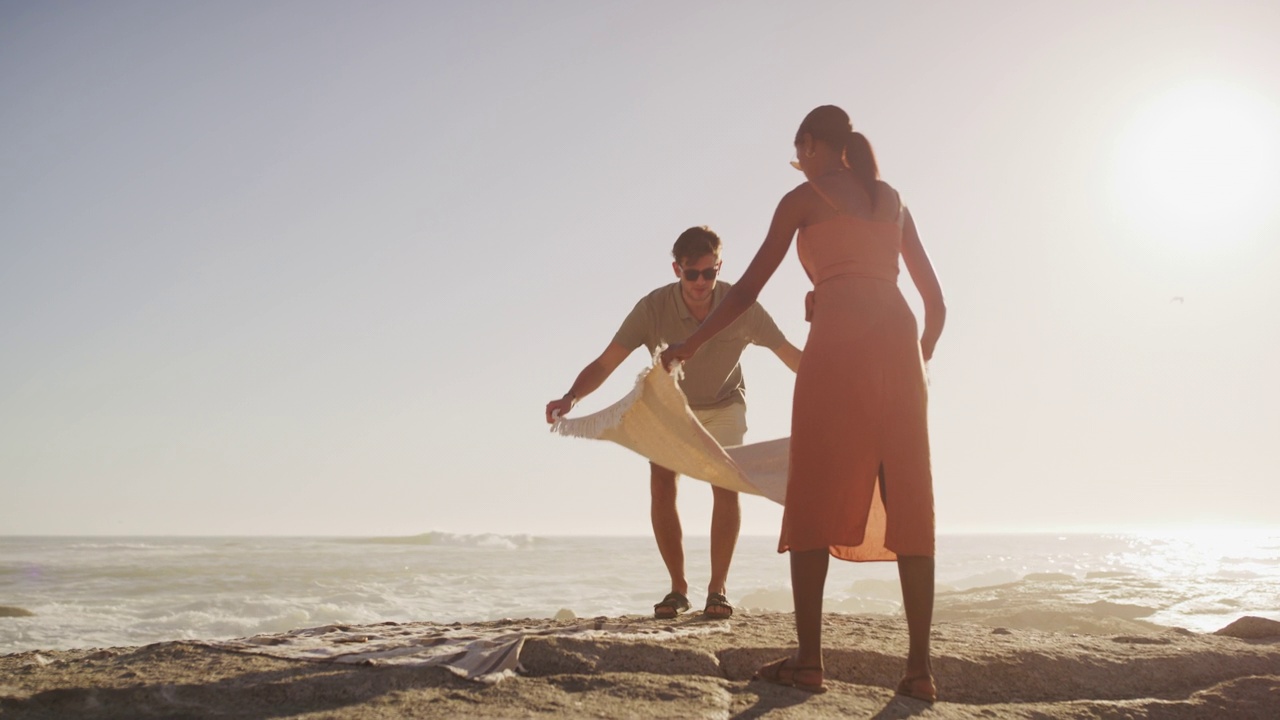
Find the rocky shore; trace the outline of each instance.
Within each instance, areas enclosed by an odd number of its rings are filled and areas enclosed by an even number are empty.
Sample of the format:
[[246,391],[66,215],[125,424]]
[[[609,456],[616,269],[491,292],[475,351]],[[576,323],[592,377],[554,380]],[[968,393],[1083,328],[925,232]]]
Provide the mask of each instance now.
[[[356,665],[289,659],[226,650],[197,642],[165,642],[142,647],[24,652],[0,657],[0,716],[7,718],[285,717],[294,718],[825,718],[1266,718],[1280,717],[1280,622],[1245,617],[1214,635],[1133,623],[1117,632],[1049,631],[988,622],[974,606],[965,622],[939,620],[934,629],[934,663],[941,699],[933,706],[892,693],[903,668],[906,628],[899,618],[828,614],[825,625],[827,694],[815,695],[750,680],[757,666],[794,650],[792,616],[784,613],[739,613],[722,632],[697,632],[665,639],[532,636],[522,645],[520,675],[492,685],[467,681],[442,667]],[[1115,617],[1114,608],[1077,608],[1081,626],[1095,622],[1098,614]],[[573,621],[537,620],[532,626],[550,631]],[[490,632],[509,620],[463,626]],[[674,622],[689,625],[709,622],[691,614]],[[1053,609],[1022,610],[1042,620]],[[648,618],[628,617],[615,622],[652,623]],[[387,624],[367,627],[370,634],[385,631]]]

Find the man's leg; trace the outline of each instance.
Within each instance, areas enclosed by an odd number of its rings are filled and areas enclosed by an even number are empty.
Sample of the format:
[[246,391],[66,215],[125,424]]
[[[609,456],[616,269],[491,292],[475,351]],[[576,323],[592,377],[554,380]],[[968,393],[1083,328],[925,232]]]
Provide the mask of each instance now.
[[[741,516],[738,492],[713,486],[713,512],[711,526],[711,575],[708,586],[708,594],[726,595],[727,580],[740,529]],[[745,406],[739,402],[723,408],[693,411],[710,435],[723,447],[741,446],[746,431]],[[726,617],[732,614],[732,607],[712,608],[709,603],[708,609],[714,617]]]
[[676,503],[677,493],[677,475],[672,471],[650,462],[651,474],[651,521],[655,538],[661,555],[670,576],[672,592],[687,596],[688,586],[685,576],[681,526]]
[[739,533],[741,520],[739,493],[713,486],[713,511],[711,527],[711,576],[707,593],[726,594],[727,578]]

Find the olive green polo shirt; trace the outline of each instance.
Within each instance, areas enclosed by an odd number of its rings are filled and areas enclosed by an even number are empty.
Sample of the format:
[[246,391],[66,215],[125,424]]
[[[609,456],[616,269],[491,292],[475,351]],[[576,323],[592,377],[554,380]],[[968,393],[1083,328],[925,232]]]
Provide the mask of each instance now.
[[[774,350],[785,342],[785,337],[762,306],[757,301],[730,325],[702,346],[684,366],[684,374],[680,384],[692,409],[708,409],[725,407],[735,402],[745,403],[745,387],[739,362],[741,354],[748,344],[756,344]],[[684,342],[700,325],[686,306],[680,290],[680,283],[676,282],[656,289],[638,302],[614,336],[613,341],[631,351],[643,344],[652,354],[658,345]],[[718,306],[732,285],[725,282],[717,282],[712,298],[712,308]]]

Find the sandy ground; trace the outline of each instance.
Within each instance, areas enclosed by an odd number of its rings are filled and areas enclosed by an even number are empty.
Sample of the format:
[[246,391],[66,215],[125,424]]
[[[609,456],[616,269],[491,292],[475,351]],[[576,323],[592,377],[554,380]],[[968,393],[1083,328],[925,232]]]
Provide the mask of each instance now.
[[[942,699],[934,706],[892,694],[903,667],[906,625],[894,618],[828,614],[825,629],[828,694],[816,695],[749,680],[759,665],[792,652],[795,634],[789,613],[741,614],[730,621],[731,631],[654,641],[531,637],[520,656],[526,673],[492,686],[461,680],[445,669],[350,666],[241,654],[181,641],[139,647],[62,651],[36,651],[0,656],[0,718],[136,718],[161,717],[296,718],[650,718],[835,718],[1280,718],[1280,624],[1263,621],[1244,627],[1243,637],[1193,633],[1139,622],[1115,634],[1086,634],[985,624],[978,606],[966,622],[939,621],[934,630],[935,671]],[[676,623],[705,622],[692,613]],[[623,621],[658,622],[630,616]],[[1084,610],[1086,617],[1109,609]]]

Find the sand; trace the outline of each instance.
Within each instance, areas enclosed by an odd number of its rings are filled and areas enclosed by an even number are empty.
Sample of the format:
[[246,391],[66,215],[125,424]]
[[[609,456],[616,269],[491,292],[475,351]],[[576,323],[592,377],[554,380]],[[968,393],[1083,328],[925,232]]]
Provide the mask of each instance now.
[[[1232,635],[1200,634],[1116,617],[1116,608],[1022,608],[1016,613],[1026,625],[1032,618],[1090,626],[1096,633],[1040,630],[986,623],[980,596],[966,596],[962,603],[940,602],[940,615],[968,615],[964,622],[941,620],[934,627],[935,670],[942,699],[934,706],[892,694],[903,667],[906,624],[893,617],[828,614],[825,623],[828,694],[816,695],[749,680],[757,666],[794,650],[791,614],[743,612],[728,622],[731,630],[656,641],[536,637],[526,641],[521,657],[525,674],[491,686],[467,681],[442,668],[366,667],[283,659],[227,651],[183,641],[124,648],[24,652],[0,657],[0,718],[272,717],[277,718],[614,718],[647,717],[712,718],[1267,718],[1280,718],[1280,623],[1256,618],[1233,622]],[[1131,623],[1117,632],[1090,625],[1092,616],[1106,618],[1104,625]],[[538,627],[569,626],[573,621],[539,620]],[[692,613],[673,622],[704,623]],[[619,622],[659,622],[628,616]],[[472,624],[476,628],[500,627],[500,622]]]

